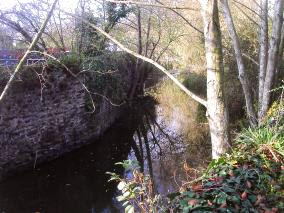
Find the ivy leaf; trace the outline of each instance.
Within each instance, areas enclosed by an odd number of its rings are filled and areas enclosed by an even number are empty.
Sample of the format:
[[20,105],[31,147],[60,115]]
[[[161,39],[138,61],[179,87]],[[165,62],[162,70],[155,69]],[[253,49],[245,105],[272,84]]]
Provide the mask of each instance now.
[[222,193],[217,197],[215,202],[218,204],[224,204],[226,202],[227,198],[227,194],[223,193]]
[[225,185],[223,188],[224,191],[228,193],[228,192],[231,193],[235,192],[235,189],[230,188],[230,187]]
[[258,198],[254,195],[249,195],[248,198],[252,203],[255,203],[257,199]]
[[188,192],[183,193],[183,195],[188,197],[191,198],[195,197],[195,193],[190,191],[186,191]]
[[188,206],[188,199],[184,199],[180,201],[180,205],[183,206]]

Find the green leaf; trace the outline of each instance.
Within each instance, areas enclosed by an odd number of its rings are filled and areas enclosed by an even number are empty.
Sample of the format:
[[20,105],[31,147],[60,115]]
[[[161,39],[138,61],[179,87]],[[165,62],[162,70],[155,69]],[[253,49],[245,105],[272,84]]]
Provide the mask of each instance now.
[[134,207],[132,205],[128,205],[125,209],[125,213],[134,213]]
[[235,195],[236,196],[232,196],[231,199],[233,202],[239,203],[241,201],[240,197]]
[[235,189],[231,188],[230,187],[225,185],[223,188],[224,191],[228,193],[232,193],[236,191]]
[[188,206],[188,199],[184,199],[180,201],[180,205],[183,206]]
[[256,202],[257,198],[255,195],[249,195],[248,197],[251,202],[254,203]]
[[124,192],[122,196],[125,198],[129,197],[130,193],[131,192],[127,191],[125,193]]
[[191,207],[187,206],[188,207],[183,208],[183,213],[188,213],[190,211]]
[[118,196],[116,197],[117,201],[119,201],[120,202],[125,200],[125,197],[123,196]]
[[121,181],[118,185],[117,187],[119,190],[123,190],[126,186],[126,182],[125,181]]
[[129,202],[130,201],[127,201],[123,203],[122,206],[126,206]]
[[187,197],[191,198],[195,197],[195,193],[190,191],[186,191],[188,192],[184,192],[183,195],[183,196],[187,196]]
[[217,197],[216,198],[216,203],[218,204],[222,204],[226,202],[227,198],[227,194],[225,194],[224,192],[222,193]]

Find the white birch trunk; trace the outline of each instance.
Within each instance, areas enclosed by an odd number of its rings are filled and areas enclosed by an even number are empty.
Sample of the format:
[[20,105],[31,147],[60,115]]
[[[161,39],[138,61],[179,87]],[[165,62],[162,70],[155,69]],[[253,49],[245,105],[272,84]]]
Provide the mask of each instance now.
[[212,147],[212,158],[215,159],[221,155],[227,152],[229,147],[229,136],[228,113],[224,98],[223,83],[224,85],[224,76],[223,57],[221,39],[221,35],[219,23],[218,6],[218,0],[199,0],[202,7],[202,13],[204,24],[204,32],[206,53],[207,71],[207,111],[210,130],[211,139]]
[[260,120],[262,120],[268,110],[270,103],[271,91],[273,84],[274,75],[275,75],[278,63],[279,53],[279,48],[281,36],[281,30],[283,22],[283,11],[284,1],[282,0],[276,0],[275,3],[273,22],[272,31],[270,42],[269,54],[268,57],[267,68],[266,72],[264,85],[263,90],[263,96],[261,106],[260,116]]
[[260,36],[259,41],[260,45],[259,56],[259,89],[258,100],[259,106],[258,117],[260,120],[261,116],[261,111],[263,94],[264,84],[266,72],[267,65],[268,49],[268,0],[261,0],[260,9]]
[[247,114],[247,116],[249,120],[251,126],[255,127],[257,124],[257,119],[254,107],[253,106],[253,99],[252,92],[247,74],[244,63],[240,44],[239,40],[232,17],[228,2],[228,0],[221,0],[222,6],[223,4],[223,9],[226,23],[229,31],[229,34],[232,40],[236,59],[238,68],[238,76],[242,86],[243,91],[245,98]]

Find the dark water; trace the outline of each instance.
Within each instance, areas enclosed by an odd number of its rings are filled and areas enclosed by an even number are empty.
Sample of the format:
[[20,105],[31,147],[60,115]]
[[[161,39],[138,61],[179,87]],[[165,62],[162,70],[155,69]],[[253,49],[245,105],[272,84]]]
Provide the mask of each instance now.
[[[115,163],[128,159],[134,159],[136,158],[133,148],[133,137],[139,149],[136,131],[141,128],[142,123],[150,117],[144,115],[143,105],[147,104],[147,109],[153,109],[148,115],[154,115],[154,105],[150,100],[150,106],[144,99],[141,104],[137,104],[138,107],[131,107],[135,111],[127,111],[126,115],[104,134],[99,139],[93,140],[91,144],[80,149],[67,154],[59,159],[40,165],[33,170],[18,174],[1,183],[0,184],[0,213],[33,213],[37,212],[44,213],[94,213],[125,212],[121,206],[115,199],[117,194],[116,183],[108,181],[110,177],[106,172],[115,172],[123,176],[124,172],[120,166],[115,166]],[[150,156],[146,155],[145,144],[145,136],[143,136],[144,145],[138,150],[144,155],[143,160],[145,170],[149,175],[149,159],[150,157],[153,172],[154,184],[158,193],[166,194],[178,190],[182,183],[186,178],[180,169],[185,161],[188,161],[189,157],[187,151],[188,147],[181,140],[169,141],[167,137],[163,137],[158,127],[148,125],[148,132],[150,128],[160,144],[156,144],[152,141],[153,137],[148,133],[149,148],[151,152]],[[170,130],[175,129],[170,126]]]
[[29,213],[33,212],[60,213],[120,212],[118,204],[114,202],[113,198],[116,190],[116,184],[107,182],[109,175],[105,175],[107,171],[113,171],[122,174],[122,170],[114,166],[115,163],[126,159],[130,150],[129,141],[134,133],[124,128],[124,125],[117,124],[117,125],[105,133],[101,138],[90,145],[68,154],[61,158],[56,160],[39,166],[33,171],[29,171],[19,174],[0,184],[0,212],[13,213]]

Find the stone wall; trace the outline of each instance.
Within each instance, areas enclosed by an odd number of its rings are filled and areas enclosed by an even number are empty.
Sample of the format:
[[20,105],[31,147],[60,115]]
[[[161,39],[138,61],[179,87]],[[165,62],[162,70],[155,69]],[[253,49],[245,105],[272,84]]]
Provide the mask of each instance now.
[[[22,76],[14,83],[8,94],[0,106],[0,180],[20,170],[33,167],[37,164],[46,161],[54,159],[59,156],[91,142],[93,138],[103,133],[119,116],[121,111],[121,107],[115,107],[105,101],[101,103],[103,107],[99,107],[99,112],[92,113],[87,111],[88,96],[79,80],[70,76],[67,71],[60,70],[45,71],[43,76],[30,73],[36,73],[31,70],[24,70],[32,79]],[[0,91],[2,91],[4,85],[3,80],[0,85]]]

